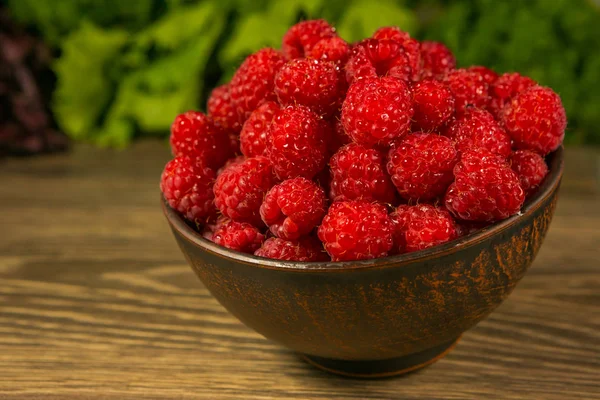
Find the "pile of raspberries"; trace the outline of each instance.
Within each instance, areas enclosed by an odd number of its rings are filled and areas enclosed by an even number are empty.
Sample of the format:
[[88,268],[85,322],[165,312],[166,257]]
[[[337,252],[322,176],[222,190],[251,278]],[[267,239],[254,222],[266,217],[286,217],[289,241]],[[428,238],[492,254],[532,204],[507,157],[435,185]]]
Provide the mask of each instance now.
[[193,110],[177,116],[172,126],[170,141],[175,158],[166,165],[161,180],[161,190],[168,204],[190,222],[208,240],[234,250],[272,259],[303,261],[344,261],[370,259],[420,250],[445,243],[518,213],[527,197],[534,194],[549,170],[543,158],[562,144],[567,118],[558,94],[517,73],[498,74],[482,65],[457,69],[454,56],[443,43],[416,40],[397,27],[382,27],[369,38],[356,43],[346,43],[326,20],[309,20],[293,25],[283,38],[281,51],[266,47],[247,57],[228,84],[215,88],[208,101],[206,114]]

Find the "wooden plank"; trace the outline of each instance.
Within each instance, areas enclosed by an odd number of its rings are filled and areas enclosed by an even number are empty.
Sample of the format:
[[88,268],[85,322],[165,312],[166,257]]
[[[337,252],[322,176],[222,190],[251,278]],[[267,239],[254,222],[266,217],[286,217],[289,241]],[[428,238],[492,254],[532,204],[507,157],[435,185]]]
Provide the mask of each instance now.
[[5,399],[355,399],[600,399],[600,152],[573,148],[567,151],[567,169],[555,220],[535,264],[508,300],[487,319],[465,335],[455,350],[446,358],[424,370],[401,378],[373,381],[350,380],[325,374],[300,361],[294,354],[246,328],[220,306],[193,275],[175,244],[160,210],[158,184],[160,172],[169,155],[164,143],[144,141],[123,152],[77,147],[69,154],[7,161],[0,165],[0,227],[0,398]]

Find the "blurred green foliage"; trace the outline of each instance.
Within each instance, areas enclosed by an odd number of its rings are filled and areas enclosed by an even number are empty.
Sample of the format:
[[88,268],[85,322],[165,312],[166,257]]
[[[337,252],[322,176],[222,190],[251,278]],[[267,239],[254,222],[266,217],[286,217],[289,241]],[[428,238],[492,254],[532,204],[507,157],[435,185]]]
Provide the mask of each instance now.
[[365,38],[381,25],[398,25],[417,37],[444,41],[455,53],[460,65],[480,64],[490,66],[499,72],[519,71],[555,89],[562,96],[569,118],[568,139],[572,142],[600,143],[600,111],[600,11],[588,0],[533,0],[525,1],[463,0],[459,1],[441,0],[195,0],[64,0],[53,2],[42,0],[7,0],[15,17],[38,30],[49,43],[56,47],[59,55],[54,66],[57,77],[57,86],[52,107],[60,127],[74,138],[102,145],[124,146],[136,135],[166,135],[174,114],[193,108],[201,108],[212,86],[229,78],[246,55],[264,46],[279,47],[282,36],[290,25],[301,19],[324,18],[336,26],[341,36],[350,41]]

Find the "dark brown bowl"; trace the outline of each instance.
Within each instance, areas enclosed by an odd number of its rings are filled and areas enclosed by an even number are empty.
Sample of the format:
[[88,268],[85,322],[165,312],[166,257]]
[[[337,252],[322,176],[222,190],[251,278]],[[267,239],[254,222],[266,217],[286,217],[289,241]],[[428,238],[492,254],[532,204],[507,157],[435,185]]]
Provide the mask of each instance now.
[[245,324],[266,337],[284,345],[303,355],[309,362],[329,371],[358,377],[380,377],[411,371],[432,363],[447,353],[463,333],[491,313],[512,291],[533,261],[542,243],[554,213],[563,167],[563,152],[562,148],[548,157],[550,172],[535,196],[525,204],[522,213],[473,234],[434,248],[402,255],[365,261],[310,263],[271,260],[236,252],[219,246],[203,238],[163,201],[163,209],[179,246],[197,275],[218,301]]

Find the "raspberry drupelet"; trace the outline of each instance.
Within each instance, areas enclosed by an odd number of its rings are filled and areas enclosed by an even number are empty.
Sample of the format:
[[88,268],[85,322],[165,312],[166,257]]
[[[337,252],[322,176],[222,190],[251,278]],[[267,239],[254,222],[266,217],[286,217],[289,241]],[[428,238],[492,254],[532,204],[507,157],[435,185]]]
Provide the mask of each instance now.
[[264,103],[256,109],[244,123],[240,135],[240,148],[242,153],[247,157],[266,155],[266,151],[267,143],[266,144],[267,133],[274,115],[280,108],[276,102],[269,101]]
[[422,65],[421,76],[422,79],[430,78],[439,79],[443,79],[445,76],[456,68],[456,60],[452,52],[442,43],[430,41],[423,41],[420,48],[421,52]]
[[277,182],[271,163],[266,157],[257,156],[232,165],[223,171],[217,178],[214,185],[215,204],[222,214],[235,221],[246,222],[258,227],[264,226],[260,216],[259,210],[266,192]]
[[522,187],[525,192],[526,197],[528,197],[535,193],[537,189],[544,179],[548,172],[548,167],[542,157],[537,153],[527,150],[517,150],[510,155],[509,160],[512,169],[518,176]]
[[229,84],[224,84],[213,89],[207,103],[207,110],[208,114],[219,127],[227,132],[236,134],[239,133],[242,125],[238,114],[231,98],[229,90]]
[[331,179],[330,186],[330,197],[333,201],[356,200],[376,201],[388,204],[393,204],[397,202],[397,196],[396,191],[386,171],[384,155],[378,149],[370,149],[356,143],[352,143],[342,147],[330,160]]
[[454,179],[453,169],[458,161],[458,154],[449,138],[432,133],[412,133],[392,146],[388,155],[387,170],[400,196],[407,200],[417,201],[422,200],[431,200],[443,195]]
[[389,216],[392,222],[395,250],[399,253],[406,253],[421,250],[448,242],[455,239],[459,236],[457,225],[449,212],[445,208],[428,204],[418,204],[416,205],[401,205]]
[[286,260],[291,261],[310,262],[329,261],[330,259],[328,255],[324,250],[320,241],[310,236],[303,237],[298,240],[287,240],[279,238],[268,238],[254,254],[257,256],[273,259]]
[[355,142],[370,147],[388,147],[392,141],[400,138],[408,133],[414,112],[411,90],[404,81],[391,77],[384,77],[380,78],[364,78],[352,84],[343,103],[341,118],[345,131]]
[[274,90],[274,79],[276,74],[285,63],[285,59],[282,54],[277,51],[270,48],[265,48],[247,57],[235,73],[230,83],[230,95],[233,103],[242,122],[244,122],[256,108],[266,101],[276,101],[276,96]]
[[468,221],[491,222],[505,219],[519,212],[524,201],[524,192],[520,184],[518,177],[504,158],[485,149],[479,148],[463,152],[460,162],[454,168],[455,182],[450,185],[445,197],[445,206],[455,217]]
[[319,228],[318,235],[328,253],[334,261],[346,261],[370,259],[387,256],[393,245],[392,226],[386,207],[380,204],[363,201],[345,201],[333,203],[330,207]]
[[224,247],[245,253],[253,254],[262,244],[265,239],[265,235],[259,231],[256,227],[248,223],[232,221],[228,221],[228,222],[220,224],[214,231],[211,239],[214,243]]
[[399,43],[390,39],[367,39],[360,42],[354,46],[352,53],[345,67],[346,73],[346,79],[349,84],[361,79],[388,76],[394,77],[406,81],[410,81],[412,76],[412,71],[409,59]]
[[327,202],[323,189],[315,183],[303,177],[298,177],[281,182],[268,191],[260,208],[260,213],[263,221],[269,228],[272,234],[283,239],[294,240],[311,232],[321,221],[326,212]]
[[536,85],[535,81],[529,77],[523,76],[518,73],[505,73],[499,77],[490,87],[491,100],[488,109],[498,120],[501,117],[501,112],[507,103],[508,103],[517,95],[530,87]]
[[309,57],[315,59],[330,61],[335,63],[341,67],[344,67],[350,55],[350,47],[346,41],[336,35],[331,37],[322,39],[316,43],[309,54]]
[[325,167],[326,163],[327,147],[326,138],[330,133],[331,126],[309,109],[303,106],[288,106],[277,111],[273,118],[267,136],[267,152],[277,177],[282,180],[302,176],[310,179]]
[[198,226],[201,226],[215,217],[216,213],[212,188],[215,178],[215,174],[213,170],[205,166],[200,159],[194,159],[184,156],[174,158],[174,159],[167,163],[161,176],[160,187],[164,197],[167,201],[170,207]]
[[414,84],[412,88],[414,105],[413,130],[429,131],[433,131],[441,126],[453,116],[455,108],[455,101],[451,92],[444,83],[431,79],[427,79]]
[[203,164],[211,168],[217,169],[223,165],[233,154],[230,141],[228,134],[216,126],[210,118],[201,112],[191,111],[176,116],[171,128],[170,142],[172,153],[175,157],[186,156],[193,158],[199,158]]
[[563,140],[567,123],[566,115],[560,98],[552,89],[536,85],[531,87],[513,98],[502,111],[501,121],[512,139],[515,148],[534,151],[540,154],[545,155],[557,149],[561,144]]
[[290,28],[283,37],[282,44],[282,52],[288,60],[305,57],[310,54],[316,44],[323,39],[336,36],[335,29],[326,21],[321,18],[316,20],[309,20],[300,22]]
[[511,139],[505,131],[489,112],[483,109],[471,108],[467,108],[464,114],[449,125],[444,134],[453,140],[457,150],[461,153],[474,148],[480,147],[488,150],[505,158],[509,156],[511,152]]
[[281,105],[304,105],[319,115],[325,115],[330,116],[338,110],[345,90],[345,79],[338,65],[332,62],[324,60],[300,58],[292,60],[285,64],[278,72],[275,79],[275,92]]
[[498,74],[494,71],[489,68],[482,66],[475,65],[467,68],[467,71],[475,73],[479,75],[484,82],[491,86],[498,78]]

